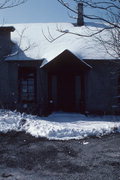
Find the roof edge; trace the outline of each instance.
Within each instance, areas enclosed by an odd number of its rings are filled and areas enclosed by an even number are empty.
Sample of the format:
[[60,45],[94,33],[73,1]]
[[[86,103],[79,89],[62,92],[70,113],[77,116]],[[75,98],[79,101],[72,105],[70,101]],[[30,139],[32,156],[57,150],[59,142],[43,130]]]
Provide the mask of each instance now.
[[67,49],[66,49],[63,51],[52,59],[53,60],[48,61],[45,59],[44,59],[42,64],[41,64],[40,68],[42,68],[52,61],[59,56],[64,53],[67,52],[71,54],[81,61],[81,62],[89,68],[92,69],[92,66],[88,64],[88,63],[83,60],[82,60],[74,54],[74,53]]
[[15,30],[14,26],[1,26],[0,29],[0,31],[5,31],[14,32]]

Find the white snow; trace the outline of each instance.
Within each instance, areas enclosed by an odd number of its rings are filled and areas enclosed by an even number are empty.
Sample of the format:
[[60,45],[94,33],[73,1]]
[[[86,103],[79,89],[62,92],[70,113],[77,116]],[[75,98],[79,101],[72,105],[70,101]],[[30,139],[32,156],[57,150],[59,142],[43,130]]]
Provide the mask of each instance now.
[[[49,139],[61,140],[78,139],[83,139],[87,137],[95,136],[100,137],[107,134],[118,132],[120,132],[120,116],[86,116],[81,114],[71,113],[66,113],[60,112],[54,113],[47,117],[42,117],[24,114],[19,113],[14,111],[15,112],[0,109],[0,132],[4,132],[5,133],[9,131],[15,130],[16,131],[26,131],[24,132],[29,133],[33,136],[38,137],[45,137]],[[86,141],[84,144],[87,145]]]
[[[73,24],[69,23],[30,23],[28,24],[13,24],[16,30],[13,32],[11,37],[13,42],[17,43],[17,47],[15,46],[13,50],[13,53],[18,52],[15,56],[7,57],[7,60],[28,60],[32,59],[33,60],[37,60],[44,59],[44,65],[55,58],[57,56],[67,49],[80,59],[113,59],[113,57],[108,54],[105,49],[99,42],[95,40],[95,37],[91,37],[77,36],[73,34],[75,33],[83,35],[89,35],[101,29],[103,25],[92,23],[88,23],[84,26],[80,27],[74,26]],[[109,37],[106,31],[105,31],[101,33],[101,36],[105,38],[105,39]],[[64,30],[64,33],[59,32]]]

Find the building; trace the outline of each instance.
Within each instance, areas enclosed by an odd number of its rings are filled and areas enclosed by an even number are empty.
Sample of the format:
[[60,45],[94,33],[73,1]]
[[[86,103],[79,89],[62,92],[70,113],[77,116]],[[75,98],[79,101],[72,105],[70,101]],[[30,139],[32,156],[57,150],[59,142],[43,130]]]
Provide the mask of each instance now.
[[[120,109],[119,105],[120,101],[119,97],[120,93],[119,82],[120,84],[119,67],[120,69],[119,61],[113,58],[100,43],[95,40],[93,36],[86,37],[83,35],[90,33],[97,28],[103,28],[103,24],[88,23],[84,23],[82,18],[78,18],[78,23],[77,25],[69,23],[53,23],[21,24],[17,24],[13,26],[8,26],[0,27],[0,43],[1,49],[0,56],[1,59],[0,64],[0,107],[2,108],[17,109],[18,111],[38,114],[41,115],[46,115],[54,111],[78,112],[83,113],[96,113],[103,114],[120,113]],[[79,37],[75,35],[77,33],[84,34]],[[106,37],[106,32],[102,32],[104,37]]]

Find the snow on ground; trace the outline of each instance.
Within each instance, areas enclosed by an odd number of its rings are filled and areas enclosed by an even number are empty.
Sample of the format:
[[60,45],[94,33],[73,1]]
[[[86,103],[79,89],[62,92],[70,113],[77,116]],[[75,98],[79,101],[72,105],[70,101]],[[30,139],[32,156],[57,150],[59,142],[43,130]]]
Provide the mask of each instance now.
[[16,131],[24,131],[36,137],[45,137],[49,139],[63,140],[74,139],[82,139],[86,137],[93,136],[97,136],[99,137],[108,134],[116,132],[120,132],[120,116],[88,116],[88,117],[84,115],[73,113],[64,113],[60,112],[54,113],[47,117],[42,117],[24,114],[25,113],[22,114],[18,112],[14,112],[7,110],[2,110],[1,108],[0,113],[0,132],[4,132],[5,133],[9,131],[15,130]]

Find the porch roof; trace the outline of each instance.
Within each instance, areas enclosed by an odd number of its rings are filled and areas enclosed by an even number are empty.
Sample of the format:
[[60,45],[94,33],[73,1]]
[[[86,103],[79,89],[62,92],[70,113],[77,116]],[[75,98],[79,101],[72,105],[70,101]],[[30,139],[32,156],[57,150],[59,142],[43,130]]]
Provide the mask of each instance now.
[[73,53],[68,50],[66,50],[64,51],[56,57],[53,59],[48,63],[44,65],[44,60],[43,63],[41,66],[41,68],[43,68],[50,72],[57,73],[62,72],[60,71],[65,72],[67,71],[68,72],[79,73],[77,72],[88,70],[92,68],[93,67],[84,61],[75,56]]

